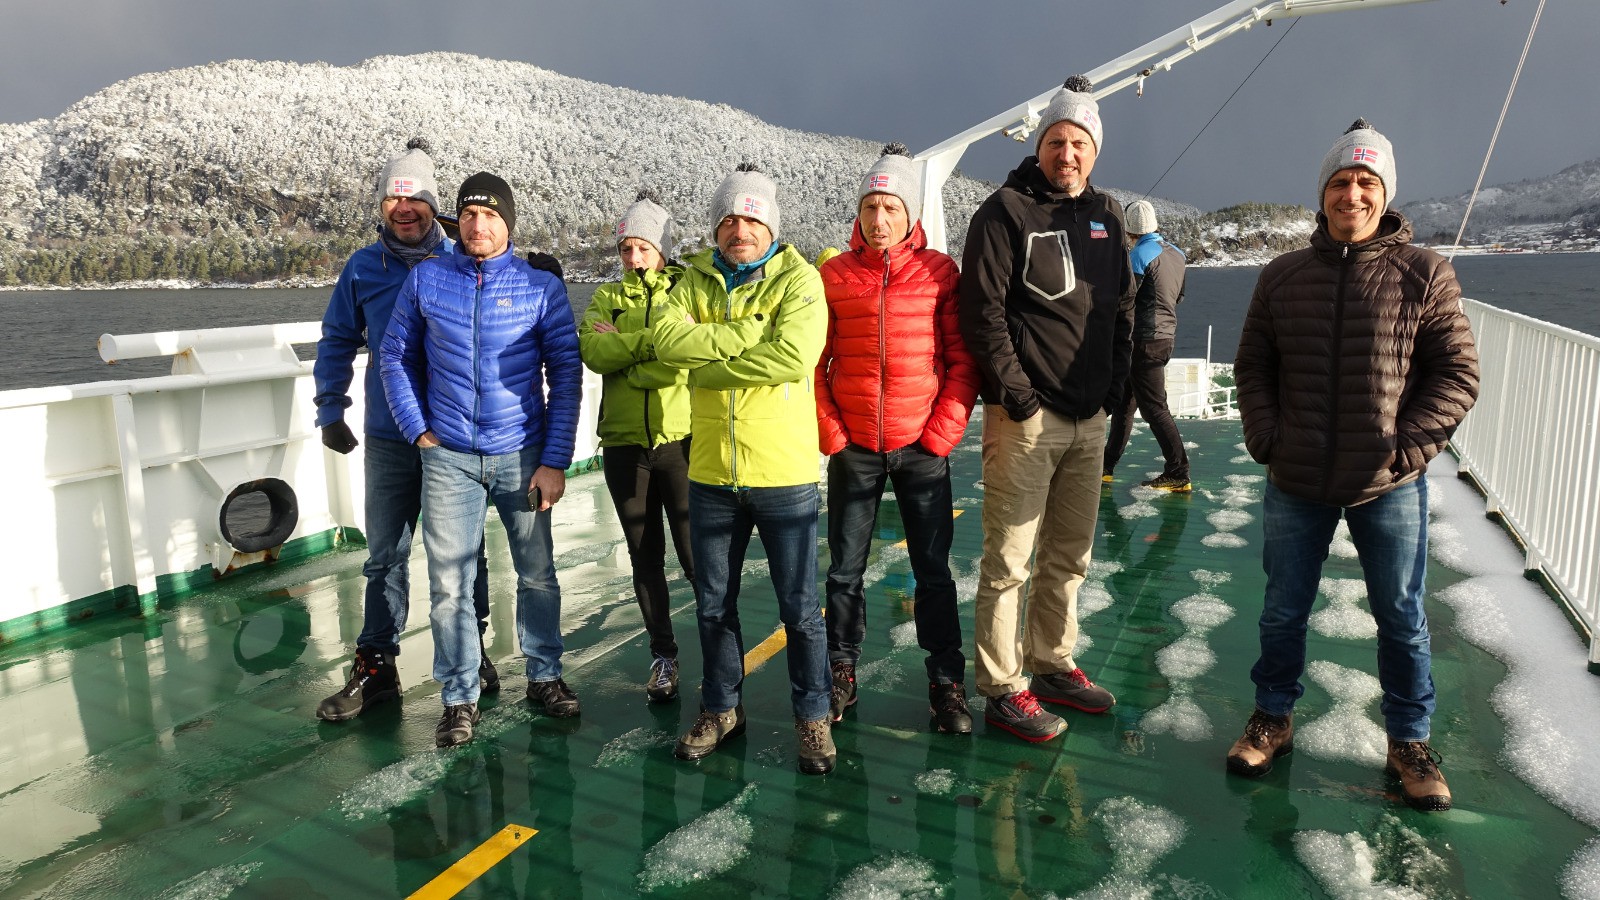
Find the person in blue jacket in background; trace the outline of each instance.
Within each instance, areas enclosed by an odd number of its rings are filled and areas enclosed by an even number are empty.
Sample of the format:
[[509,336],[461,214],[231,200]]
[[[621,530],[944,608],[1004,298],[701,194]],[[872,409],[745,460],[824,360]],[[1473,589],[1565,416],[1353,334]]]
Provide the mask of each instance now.
[[[388,161],[379,177],[375,192],[382,221],[378,241],[355,252],[344,266],[325,312],[314,368],[316,419],[325,447],[348,455],[359,443],[343,416],[352,403],[349,393],[357,351],[367,348],[364,433],[365,527],[369,556],[362,570],[367,580],[362,625],[349,679],[342,689],[322,701],[316,711],[317,718],[335,722],[353,719],[374,704],[399,697],[401,690],[394,658],[400,651],[398,639],[406,624],[409,599],[409,563],[413,536],[421,507],[422,471],[418,449],[403,437],[390,414],[376,359],[397,295],[413,267],[430,256],[449,253],[452,245],[439,224],[436,175],[425,140],[413,137],[404,152]],[[489,615],[487,569],[480,543],[474,603],[481,641]],[[487,653],[482,651],[479,675],[483,693],[499,689],[499,676]]]

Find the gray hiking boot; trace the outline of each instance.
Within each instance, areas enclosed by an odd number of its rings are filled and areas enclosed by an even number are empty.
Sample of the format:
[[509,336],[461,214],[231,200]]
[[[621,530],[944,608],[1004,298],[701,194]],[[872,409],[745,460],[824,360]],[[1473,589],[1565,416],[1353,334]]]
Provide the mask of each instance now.
[[746,725],[742,704],[729,711],[715,713],[702,709],[691,727],[678,741],[675,747],[675,754],[679,759],[696,760],[707,756],[725,742],[743,733]]
[[821,719],[807,721],[796,719],[795,724],[798,746],[797,767],[802,774],[827,774],[833,770],[837,755],[836,748],[831,735],[831,721],[826,717]]

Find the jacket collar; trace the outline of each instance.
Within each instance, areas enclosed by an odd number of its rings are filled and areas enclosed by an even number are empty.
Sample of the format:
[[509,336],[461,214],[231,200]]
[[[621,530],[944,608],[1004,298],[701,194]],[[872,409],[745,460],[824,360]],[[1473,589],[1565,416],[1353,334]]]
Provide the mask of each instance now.
[[1029,156],[1007,175],[1005,186],[1026,194],[1053,201],[1080,204],[1094,200],[1099,193],[1092,183],[1086,184],[1084,190],[1075,198],[1052,185],[1039,167],[1037,156]]
[[1413,235],[1412,227],[1408,219],[1400,212],[1391,209],[1384,212],[1380,218],[1377,235],[1365,242],[1353,244],[1336,240],[1328,233],[1326,216],[1321,211],[1317,212],[1317,226],[1310,239],[1311,245],[1320,255],[1336,261],[1347,260],[1362,262],[1386,253],[1398,246],[1409,244]]
[[518,260],[516,246],[509,240],[505,251],[495,257],[482,261],[481,266],[478,260],[466,252],[462,244],[457,243],[448,259],[457,270],[470,273],[476,277],[480,272],[486,280],[495,277],[510,267]]
[[850,249],[865,264],[874,268],[882,268],[886,260],[891,272],[900,269],[917,252],[927,248],[927,239],[920,220],[914,223],[909,233],[905,239],[881,252],[873,250],[867,243],[862,233],[859,218],[854,225],[849,245]]

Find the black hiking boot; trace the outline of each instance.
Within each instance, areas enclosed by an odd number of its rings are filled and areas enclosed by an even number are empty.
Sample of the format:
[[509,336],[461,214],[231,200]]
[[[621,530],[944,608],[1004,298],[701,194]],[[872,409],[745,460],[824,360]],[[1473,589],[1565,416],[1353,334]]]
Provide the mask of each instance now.
[[836,661],[830,665],[832,684],[830,699],[830,718],[832,722],[842,721],[845,710],[857,702],[856,666],[850,662]]
[[468,741],[473,737],[475,725],[479,723],[481,718],[476,702],[456,705],[446,706],[435,732],[436,747],[442,748],[460,745]]
[[562,718],[577,716],[580,712],[580,705],[577,696],[565,683],[563,679],[558,678],[550,681],[530,681],[527,686],[526,695],[529,702],[542,709],[547,716]]
[[928,690],[930,710],[935,730],[941,733],[956,734],[968,734],[972,732],[973,724],[963,684],[959,683],[938,684],[931,683]]
[[333,722],[346,721],[362,714],[368,707],[400,696],[401,691],[397,672],[392,659],[388,655],[369,648],[357,648],[348,681],[343,689],[323,700],[316,711],[316,718]]
[[483,632],[480,630],[480,663],[479,667],[480,685],[480,694],[491,694],[499,692],[501,686],[500,675],[490,657],[483,639]]

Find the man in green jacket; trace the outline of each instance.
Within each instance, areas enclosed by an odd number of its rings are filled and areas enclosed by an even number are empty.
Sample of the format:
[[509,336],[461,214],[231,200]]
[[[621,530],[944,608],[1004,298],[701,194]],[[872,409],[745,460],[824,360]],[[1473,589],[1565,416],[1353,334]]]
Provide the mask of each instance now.
[[675,747],[680,759],[700,759],[746,728],[741,698],[745,661],[737,604],[741,573],[752,530],[759,529],[785,633],[800,771],[813,775],[831,772],[836,757],[829,720],[830,683],[824,626],[817,592],[818,438],[812,378],[826,338],[827,312],[820,275],[796,249],[776,242],[780,219],[774,182],[745,163],[719,185],[710,208],[716,246],[687,259],[687,271],[671,292],[669,312],[652,325],[654,353],[666,365],[691,370],[691,431],[689,505],[697,596],[697,613],[704,665],[700,714]]

